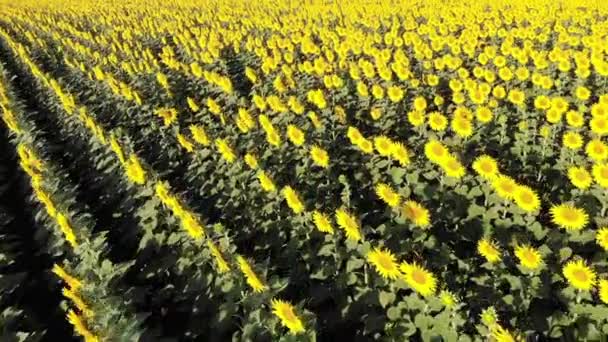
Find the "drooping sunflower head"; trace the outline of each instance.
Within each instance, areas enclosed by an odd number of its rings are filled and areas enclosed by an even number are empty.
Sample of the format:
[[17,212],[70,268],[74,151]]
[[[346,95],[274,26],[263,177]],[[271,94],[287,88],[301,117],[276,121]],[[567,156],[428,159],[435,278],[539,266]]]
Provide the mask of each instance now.
[[305,332],[305,328],[303,323],[300,318],[296,315],[295,309],[291,304],[287,302],[282,300],[272,299],[271,304],[273,314],[278,317],[282,325],[289,329],[290,333],[295,334]]

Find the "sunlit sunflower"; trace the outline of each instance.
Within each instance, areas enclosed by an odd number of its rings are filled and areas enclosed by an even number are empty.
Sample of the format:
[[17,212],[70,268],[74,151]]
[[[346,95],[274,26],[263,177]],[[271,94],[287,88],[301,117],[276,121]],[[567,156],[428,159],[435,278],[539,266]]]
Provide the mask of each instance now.
[[480,316],[482,323],[488,327],[492,327],[496,325],[498,321],[498,316],[494,307],[490,305],[490,307],[483,309],[480,315]]
[[397,264],[395,256],[389,251],[384,249],[374,248],[373,250],[367,253],[367,258],[368,262],[374,266],[376,270],[383,278],[388,279],[396,279],[400,274],[399,268]]
[[408,113],[407,118],[408,116],[408,122],[413,125],[411,126],[417,127],[423,124],[425,120],[425,117],[424,112],[414,111],[412,111]]
[[593,160],[597,162],[602,161],[608,158],[608,146],[599,139],[593,139],[587,143],[585,150],[586,154]]
[[311,158],[313,160],[314,164],[323,168],[327,168],[329,165],[329,156],[326,150],[320,147],[315,145],[316,146],[313,146],[310,152]]
[[595,164],[592,168],[592,173],[595,180],[600,186],[604,188],[608,188],[608,163],[597,163],[599,164]]
[[449,155],[444,159],[440,165],[445,172],[447,176],[452,177],[458,179],[462,178],[465,175],[466,171],[463,165],[459,162],[457,158],[451,155]]
[[374,150],[374,146],[372,142],[370,140],[363,138],[362,138],[357,145],[361,150],[363,152],[367,154],[372,154]]
[[602,136],[608,134],[608,118],[604,117],[595,117],[590,120],[589,125],[591,129],[592,132],[600,136]]
[[597,244],[603,248],[604,250],[608,251],[608,227],[601,227],[603,228],[599,228],[596,234],[596,240]]
[[497,324],[496,324],[491,328],[491,332],[492,342],[514,342],[516,341],[512,334],[501,326]]
[[407,166],[410,162],[410,158],[408,149],[401,143],[397,142],[393,142],[391,146],[391,157],[394,159],[398,161],[401,166]]
[[380,155],[384,156],[388,156],[392,153],[391,152],[392,141],[388,138],[384,136],[377,136],[379,137],[374,137],[374,146]]
[[447,118],[443,115],[437,112],[433,112],[429,114],[428,119],[429,125],[433,130],[438,131],[442,131],[446,129],[448,122]]
[[584,263],[584,261],[579,259],[575,261],[569,261],[563,268],[563,274],[571,286],[577,289],[582,290],[590,290],[595,285],[596,279],[596,275],[594,271]]
[[499,175],[492,181],[492,185],[495,190],[500,197],[507,200],[510,200],[514,198],[516,189],[517,189],[518,185],[513,179],[508,176],[504,175]]
[[582,136],[578,133],[574,132],[568,132],[563,135],[562,142],[565,147],[575,150],[581,148],[583,144],[583,140]]
[[458,301],[455,295],[451,292],[447,290],[442,290],[439,295],[439,298],[444,306],[447,308],[451,308],[455,306],[456,305]]
[[567,124],[571,127],[578,128],[583,126],[584,124],[584,118],[583,116],[580,112],[572,110],[566,113],[566,120]]
[[303,323],[299,317],[295,314],[295,308],[291,304],[287,302],[282,300],[272,299],[271,302],[272,310],[273,314],[277,316],[280,320],[282,325],[289,329],[290,333],[295,334],[305,332],[305,328]]
[[247,260],[241,256],[237,256],[237,263],[240,269],[244,275],[247,283],[253,290],[255,292],[263,292],[268,288],[260,279],[249,264]]
[[405,262],[400,265],[400,269],[404,276],[404,279],[409,286],[417,292],[426,297],[434,294],[436,289],[437,281],[434,275],[421,266],[415,263],[407,263]]
[[519,261],[521,266],[531,270],[536,270],[542,265],[543,261],[542,256],[538,250],[532,247],[524,245],[515,247],[515,254]]
[[495,159],[487,155],[482,155],[475,159],[472,166],[476,173],[482,177],[488,180],[493,180],[497,176],[499,172],[497,163]]
[[349,239],[357,241],[361,240],[362,238],[360,230],[360,226],[358,222],[354,216],[344,209],[340,208],[335,211],[335,216],[337,224],[344,230],[347,237]]
[[599,297],[600,299],[603,303],[608,304],[608,279],[603,279],[599,281],[598,285],[598,289]]
[[529,187],[520,185],[518,185],[515,191],[514,198],[516,205],[523,210],[527,212],[533,212],[537,211],[540,207],[541,203],[539,197],[536,192]]
[[583,228],[587,223],[589,218],[587,213],[583,209],[577,208],[572,205],[564,203],[565,204],[555,205],[551,207],[550,211],[553,223],[562,228],[569,230],[579,230]]
[[388,185],[383,183],[380,183],[375,186],[375,191],[379,198],[383,201],[388,205],[392,207],[397,207],[400,203],[400,195],[395,191]]
[[479,107],[476,111],[476,116],[477,120],[483,123],[487,123],[491,121],[493,117],[493,114],[490,108],[484,107]]
[[478,253],[485,258],[487,262],[494,263],[500,261],[501,257],[501,253],[498,247],[495,242],[487,238],[483,238],[478,241],[477,248]]
[[331,234],[333,234],[334,230],[334,229],[330,220],[329,216],[326,215],[318,211],[314,211],[313,214],[313,220],[316,227],[319,231]]
[[572,184],[577,188],[582,189],[586,189],[590,187],[592,183],[593,179],[590,173],[583,167],[570,167],[567,174]]
[[347,136],[352,144],[357,145],[363,138],[362,134],[360,132],[357,128],[350,126],[347,131]]
[[305,209],[305,207],[301,200],[299,195],[298,194],[294,189],[289,186],[285,186],[281,191],[288,205],[292,210],[295,214],[299,214],[303,212]]
[[430,214],[428,210],[422,205],[417,202],[412,200],[408,200],[403,204],[402,211],[403,215],[417,226],[422,227],[426,227],[430,225]]
[[294,125],[289,125],[287,128],[287,134],[288,138],[293,144],[297,146],[301,146],[304,142],[305,141],[305,137],[304,132]]
[[469,120],[462,118],[456,118],[452,120],[451,127],[454,132],[459,136],[463,138],[467,138],[471,136],[473,133],[473,125],[470,120]]
[[431,140],[425,144],[424,151],[427,158],[432,162],[437,164],[441,164],[449,156],[449,152],[447,148],[437,140]]

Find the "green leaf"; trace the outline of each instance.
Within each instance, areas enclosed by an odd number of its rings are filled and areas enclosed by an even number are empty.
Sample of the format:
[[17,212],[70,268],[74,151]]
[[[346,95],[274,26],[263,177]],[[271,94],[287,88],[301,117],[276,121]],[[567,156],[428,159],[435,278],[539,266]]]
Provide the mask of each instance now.
[[381,306],[384,308],[388,305],[394,302],[395,298],[395,294],[391,292],[381,291],[380,291],[378,295],[378,299]]
[[387,311],[387,316],[391,321],[395,321],[401,318],[401,310],[397,307],[390,307]]
[[364,260],[357,258],[352,259],[348,260],[346,267],[347,274],[355,270],[357,270],[363,267],[364,263],[365,263]]

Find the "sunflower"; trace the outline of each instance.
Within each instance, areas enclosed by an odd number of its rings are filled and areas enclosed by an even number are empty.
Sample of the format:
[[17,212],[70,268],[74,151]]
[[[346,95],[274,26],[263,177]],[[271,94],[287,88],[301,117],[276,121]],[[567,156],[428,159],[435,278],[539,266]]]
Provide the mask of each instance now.
[[299,195],[297,193],[294,189],[289,186],[285,186],[281,191],[288,205],[292,210],[295,214],[299,214],[303,212],[305,209],[304,205],[300,199]]
[[223,159],[227,161],[228,163],[232,163],[236,160],[236,156],[234,152],[230,146],[229,147],[227,140],[225,139],[219,138],[215,140],[215,144]]
[[458,301],[455,295],[451,292],[447,290],[442,290],[439,295],[439,298],[444,306],[447,308],[451,308],[455,306],[456,305]]
[[590,173],[583,167],[569,167],[567,175],[571,182],[575,187],[583,190],[588,188],[591,186],[593,179]]
[[482,155],[475,159],[472,166],[476,173],[482,177],[488,180],[493,180],[499,174],[498,165],[495,159],[487,155]]
[[498,175],[492,182],[492,186],[500,197],[504,199],[509,200],[513,199],[515,195],[515,192],[518,186],[516,182],[511,178],[505,175]]
[[350,126],[347,131],[347,136],[352,144],[356,145],[363,139],[364,139],[360,131],[355,127]]
[[354,216],[344,209],[340,208],[335,211],[335,216],[337,224],[345,231],[347,238],[353,240],[358,241],[362,239],[362,236],[360,232],[360,226]]
[[372,251],[368,252],[366,257],[368,262],[374,266],[376,270],[383,278],[388,279],[396,279],[400,274],[399,268],[396,262],[395,256],[389,251],[377,248],[374,248]]
[[600,136],[602,136],[608,134],[608,118],[604,117],[595,117],[590,120],[589,124],[592,132]]
[[571,127],[578,128],[582,127],[584,124],[584,119],[583,115],[579,112],[577,111],[571,110],[566,113],[566,120],[567,124]]
[[390,100],[395,103],[399,102],[403,97],[404,96],[404,92],[401,88],[394,86],[390,86],[388,89],[387,93]]
[[417,292],[426,297],[434,294],[436,289],[437,281],[434,275],[430,272],[421,266],[415,263],[410,264],[405,262],[400,265],[400,269],[404,276],[404,279],[409,286]]
[[382,109],[378,107],[376,107],[370,110],[370,116],[371,116],[373,120],[377,120],[381,118],[382,114]]
[[495,242],[487,238],[483,238],[478,241],[477,248],[478,253],[485,258],[487,262],[494,263],[500,261],[501,257],[501,253]]
[[388,185],[383,183],[380,183],[375,186],[375,191],[379,198],[391,207],[397,207],[400,203],[400,195],[395,191]]
[[305,141],[305,137],[304,132],[303,132],[298,128],[294,125],[289,124],[287,128],[287,134],[288,138],[293,144],[297,146],[301,146],[304,142]]
[[417,127],[423,124],[425,120],[424,112],[416,111],[410,111],[407,116],[408,120],[412,126]]
[[314,211],[313,214],[313,220],[316,227],[319,231],[331,234],[333,234],[334,230],[329,217],[326,215],[318,211]]
[[580,230],[587,224],[588,220],[588,215],[583,209],[577,208],[569,204],[561,204],[559,205],[555,205],[551,207],[550,211],[552,218],[553,223],[562,228],[569,230]]
[[403,204],[402,208],[402,212],[404,216],[413,222],[416,226],[423,227],[427,227],[430,223],[430,215],[428,210],[423,206],[417,202],[412,200],[408,200]]
[[593,139],[587,143],[585,150],[587,154],[592,160],[596,161],[602,161],[608,158],[608,146],[598,139]]
[[490,305],[490,307],[483,309],[480,315],[480,316],[482,323],[488,327],[492,327],[496,325],[498,321],[498,316],[494,307]]
[[427,106],[427,103],[425,98],[423,97],[416,97],[413,102],[414,108],[416,111],[421,112],[425,110]]
[[467,138],[471,136],[473,133],[473,126],[470,120],[465,119],[461,118],[454,118],[456,119],[452,120],[451,127],[454,132],[459,136],[463,138]]
[[589,267],[580,259],[575,261],[569,261],[563,268],[563,274],[571,286],[577,289],[582,290],[590,290],[594,285],[596,281],[596,275],[594,271]]
[[430,161],[437,164],[441,164],[449,156],[449,152],[447,148],[437,140],[431,140],[425,144],[424,150],[425,154]]
[[607,279],[603,279],[599,281],[598,285],[598,289],[599,297],[602,302],[606,304],[608,304],[608,281]]
[[253,270],[249,264],[246,259],[239,255],[236,259],[237,259],[237,263],[241,271],[244,275],[247,283],[253,290],[255,292],[262,292],[268,288],[259,278]]
[[501,326],[497,324],[495,324],[491,329],[491,334],[492,340],[490,341],[497,342],[516,342],[515,338],[513,337],[509,331],[505,329]]
[[313,146],[310,152],[311,157],[315,165],[325,168],[329,167],[329,156],[326,150],[318,146]]
[[578,133],[574,132],[568,132],[563,135],[562,142],[565,147],[575,150],[581,148],[583,144],[583,140],[582,136]]
[[248,166],[250,168],[253,170],[258,168],[258,163],[257,159],[253,153],[247,153],[244,158],[245,162]]
[[374,145],[373,144],[370,140],[362,138],[357,145],[361,150],[363,152],[367,154],[372,154],[373,152]]
[[603,227],[599,229],[598,230],[596,234],[596,241],[599,246],[601,246],[604,250],[608,251],[608,227]]
[[303,323],[299,317],[295,314],[295,308],[291,304],[287,302],[282,300],[272,299],[271,304],[273,314],[278,317],[280,321],[283,326],[289,329],[290,333],[295,334],[305,332],[305,328]]
[[523,210],[527,212],[533,212],[537,211],[540,207],[541,203],[538,194],[529,187],[521,185],[518,185],[515,190],[514,199],[517,206]]
[[447,118],[443,115],[437,112],[432,112],[431,114],[430,112],[428,119],[429,125],[433,130],[438,131],[442,131],[446,129],[448,122]]
[[401,166],[407,166],[410,162],[409,152],[407,148],[401,143],[397,142],[393,142],[391,145],[391,157],[396,160],[398,161]]
[[529,246],[524,245],[522,246],[517,246],[515,249],[515,254],[519,261],[521,266],[531,270],[536,270],[542,265],[543,261],[542,257],[538,250],[534,248]]
[[387,157],[390,156],[391,152],[392,141],[389,138],[385,136],[377,136],[379,137],[374,137],[374,146],[380,155]]
[[276,191],[276,187],[274,183],[271,178],[267,175],[265,171],[261,170],[257,175],[257,177],[263,190],[267,192],[274,192]]
[[479,107],[476,111],[476,119],[482,123],[487,123],[491,121],[493,117],[493,114],[490,108],[486,107]]
[[458,179],[462,178],[465,175],[466,171],[463,165],[459,162],[457,158],[451,155],[450,155],[440,164],[447,176],[452,177]]
[[595,180],[601,187],[608,188],[608,164],[606,163],[597,163],[599,164],[595,164],[592,168],[592,173]]

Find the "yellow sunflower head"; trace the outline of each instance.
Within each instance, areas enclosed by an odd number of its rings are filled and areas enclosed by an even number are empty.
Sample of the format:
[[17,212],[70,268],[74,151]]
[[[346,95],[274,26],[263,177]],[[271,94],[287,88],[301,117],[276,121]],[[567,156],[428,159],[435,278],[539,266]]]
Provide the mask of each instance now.
[[589,218],[587,213],[582,209],[574,206],[570,204],[565,203],[563,204],[551,206],[550,213],[552,217],[552,222],[561,228],[569,230],[579,230],[583,228],[587,223]]
[[499,172],[497,163],[495,159],[487,155],[480,156],[474,161],[472,166],[476,173],[482,177],[488,180],[492,180],[497,176]]
[[401,264],[400,269],[404,276],[404,279],[409,286],[417,292],[426,297],[434,294],[437,286],[437,281],[434,275],[423,267],[415,263],[407,263],[405,262]]
[[579,259],[575,261],[569,261],[563,268],[562,272],[564,276],[570,285],[576,289],[588,291],[595,285],[596,279],[596,275],[594,271],[581,260]]
[[494,263],[500,261],[501,257],[501,253],[498,247],[495,242],[487,238],[483,238],[478,241],[477,248],[477,252],[486,259],[487,262]]
[[390,251],[382,249],[375,248],[368,253],[366,257],[369,263],[373,265],[376,270],[383,278],[395,280],[400,274],[399,268],[394,255]]

